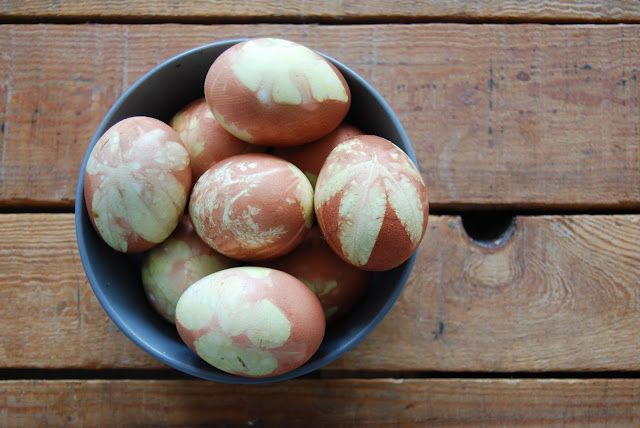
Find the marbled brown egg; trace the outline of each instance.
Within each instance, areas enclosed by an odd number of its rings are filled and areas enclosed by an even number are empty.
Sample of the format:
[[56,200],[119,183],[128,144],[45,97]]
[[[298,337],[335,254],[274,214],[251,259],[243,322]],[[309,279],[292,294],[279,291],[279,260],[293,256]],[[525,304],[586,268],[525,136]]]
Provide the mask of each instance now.
[[408,259],[418,247],[425,233],[428,219],[428,206],[427,189],[418,170],[409,157],[392,142],[378,136],[366,135],[354,137],[338,145],[331,153],[324,164],[318,178],[315,191],[315,209],[318,222],[329,245],[344,260],[365,270],[379,271],[394,268]]
[[372,276],[371,272],[357,268],[338,257],[326,242],[318,226],[314,226],[303,242],[290,253],[273,261],[267,262],[267,266],[292,274],[308,286],[316,295],[322,305],[327,321],[334,321],[341,318],[352,310],[363,298]]
[[205,80],[205,96],[216,119],[226,130],[245,141],[256,144],[274,146],[288,146],[311,142],[329,133],[343,121],[351,105],[351,93],[345,78],[332,63],[316,52],[298,43],[276,38],[257,38],[236,44],[221,54],[211,65]]
[[213,115],[204,97],[203,97],[188,104],[175,114],[168,124],[177,132],[189,154],[192,171],[192,181],[194,182],[210,167],[221,160],[234,155],[256,151],[263,151],[265,148],[247,143],[234,136],[221,127]]
[[202,241],[195,232],[188,214],[183,216],[178,225],[172,234],[164,241],[143,254],[141,270],[143,287],[148,300],[153,308],[165,319],[173,323],[175,318],[175,309],[179,298],[186,289],[198,280],[212,273],[235,266],[236,262],[216,252]]
[[229,257],[246,261],[266,260],[284,255],[293,249],[302,241],[314,222],[313,189],[305,175],[294,165],[278,157],[261,153],[232,156],[214,165],[201,176],[194,186],[189,205],[189,212],[198,235],[215,250]]
[[210,275],[196,282],[184,292],[178,302],[176,310],[176,324],[178,332],[185,344],[204,360],[222,371],[246,377],[269,377],[286,373],[299,367],[311,358],[321,344],[325,330],[325,321],[321,305],[316,296],[298,279],[284,272],[262,267],[247,266],[227,269]]
[[314,187],[321,168],[329,154],[337,145],[351,137],[365,134],[360,129],[347,123],[341,123],[335,130],[315,141],[303,145],[286,147],[276,147],[272,152],[273,155],[280,157],[291,162],[303,171]]
[[88,160],[84,177],[84,194],[89,216],[97,232],[108,245],[121,252],[142,252],[163,241],[173,232],[185,208],[191,186],[191,172],[189,156],[176,132],[165,123],[150,117],[137,116],[124,119],[107,130],[94,146]]

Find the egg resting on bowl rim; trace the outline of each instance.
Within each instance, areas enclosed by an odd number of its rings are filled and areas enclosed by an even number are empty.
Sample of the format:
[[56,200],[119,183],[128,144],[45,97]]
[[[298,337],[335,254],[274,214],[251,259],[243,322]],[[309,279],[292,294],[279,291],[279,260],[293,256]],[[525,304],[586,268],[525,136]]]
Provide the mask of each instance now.
[[337,127],[345,118],[351,104],[351,93],[345,78],[332,63],[314,51],[298,43],[276,38],[256,38],[239,43],[226,50],[212,63],[205,80],[205,96],[216,119],[226,130],[242,140],[259,145],[280,146],[297,145],[313,141],[327,134]]
[[124,119],[107,130],[96,143],[92,150],[86,167],[83,186],[86,204],[92,224],[100,237],[116,251],[133,253],[144,251],[163,241],[172,233],[185,209],[191,185],[191,170],[188,154],[176,132],[164,122],[150,117],[136,116]]
[[327,158],[320,172],[315,190],[315,209],[317,220],[329,245],[344,260],[362,269],[374,271],[388,270],[398,266],[408,259],[418,247],[425,234],[428,220],[428,207],[427,190],[418,170],[409,157],[392,142],[374,135],[355,136],[338,145]]
[[189,205],[189,212],[196,232],[209,245],[217,251],[231,258],[246,261],[258,261],[279,257],[289,252],[301,242],[314,223],[313,188],[305,175],[294,165],[280,158],[262,153],[250,153],[230,157],[214,165],[202,175],[193,188]]
[[278,270],[252,266],[243,266],[220,271],[203,278],[187,289],[179,299],[176,310],[176,326],[179,334],[185,344],[204,360],[215,367],[229,373],[250,377],[276,376],[295,369],[305,363],[319,348],[325,333],[325,323],[321,305],[315,295],[297,278]]

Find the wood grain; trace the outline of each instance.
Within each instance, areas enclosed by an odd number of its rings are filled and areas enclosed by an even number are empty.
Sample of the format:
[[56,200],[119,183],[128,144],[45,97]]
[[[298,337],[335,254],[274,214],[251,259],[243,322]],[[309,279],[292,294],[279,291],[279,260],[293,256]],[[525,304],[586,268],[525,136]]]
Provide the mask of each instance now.
[[466,379],[379,379],[374,380],[336,379],[332,380],[297,380],[259,386],[218,384],[202,381],[74,380],[44,381],[0,381],[0,426],[169,426],[292,426],[446,426],[496,427],[500,426],[633,427],[640,423],[640,381],[628,379],[606,380]]
[[[640,321],[640,215],[620,215],[616,216],[558,216],[518,217],[517,228],[508,243],[497,249],[483,248],[470,241],[458,216],[433,216],[409,282],[393,309],[371,335],[344,356],[326,368],[330,371],[407,372],[428,371],[483,372],[639,371],[640,333],[637,327]],[[0,299],[5,303],[0,319],[0,368],[120,368],[163,369],[163,365],[140,350],[115,327],[100,306],[87,282],[79,260],[72,214],[0,214]]]
[[263,0],[254,2],[221,0],[190,0],[177,3],[152,0],[143,2],[127,0],[86,1],[62,0],[41,0],[24,2],[8,0],[1,0],[0,5],[0,17],[7,19],[61,19],[79,21],[94,20],[125,21],[130,22],[135,20],[192,21],[206,22],[260,20],[270,21],[305,22],[313,21],[346,23],[344,22],[381,21],[385,22],[439,20],[472,21],[519,20],[591,22],[640,21],[640,6],[634,0],[610,0],[606,2],[595,0],[537,0],[516,1],[470,0],[451,2],[401,0],[397,1],[356,2],[340,0],[330,0],[291,2],[278,2]]
[[71,207],[74,201],[76,182],[86,148],[103,115],[124,91],[157,64],[185,50],[214,41],[232,38],[274,35],[298,41],[341,60],[371,82],[395,110],[413,143],[435,210],[498,207],[513,209],[638,209],[640,205],[639,87],[637,81],[640,53],[639,26],[453,25],[361,25],[339,26],[295,25],[207,25],[0,25],[0,37],[8,41],[0,67],[0,112],[3,120],[0,171],[0,205],[16,207],[30,205]]

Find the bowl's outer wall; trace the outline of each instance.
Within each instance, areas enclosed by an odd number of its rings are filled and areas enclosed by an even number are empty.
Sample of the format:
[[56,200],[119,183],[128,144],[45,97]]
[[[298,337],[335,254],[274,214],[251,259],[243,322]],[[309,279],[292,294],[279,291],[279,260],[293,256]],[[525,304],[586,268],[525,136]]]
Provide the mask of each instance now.
[[[276,377],[260,378],[241,377],[217,370],[199,358],[181,340],[174,326],[156,314],[146,300],[141,284],[139,262],[141,256],[123,254],[110,249],[95,232],[89,218],[84,199],[83,184],[86,165],[91,150],[101,135],[114,124],[127,117],[144,115],[157,118],[166,122],[183,106],[194,99],[204,96],[204,79],[211,64],[224,50],[243,40],[230,40],[200,47],[177,56],[155,68],[133,85],[111,108],[94,135],[82,165],[77,191],[75,209],[77,238],[81,259],[88,279],[100,303],[117,326],[133,341],[148,353],[173,368],[200,378],[229,383],[258,383],[278,381],[297,377],[317,369],[337,359],[366,337],[390,310],[406,283],[415,260],[415,254],[402,265],[390,271],[375,273],[364,301],[350,314],[333,325],[328,325],[322,345],[313,357],[298,369]],[[400,123],[388,105],[370,85],[348,68],[334,59],[327,57],[344,75],[352,91],[352,105],[347,120],[367,133],[381,136],[393,142],[403,149],[417,165],[416,159],[407,136]]]

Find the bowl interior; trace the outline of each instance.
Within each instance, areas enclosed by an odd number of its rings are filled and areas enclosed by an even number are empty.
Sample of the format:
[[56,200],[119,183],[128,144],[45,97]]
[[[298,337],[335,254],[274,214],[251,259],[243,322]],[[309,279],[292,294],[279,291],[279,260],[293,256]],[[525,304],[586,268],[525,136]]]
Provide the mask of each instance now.
[[[82,262],[90,284],[100,303],[117,326],[133,341],[148,353],[171,367],[199,378],[230,383],[265,383],[294,378],[317,369],[337,359],[366,337],[388,312],[404,287],[415,260],[415,254],[401,266],[388,271],[375,273],[365,298],[347,317],[328,325],[324,339],[318,351],[307,363],[295,370],[279,376],[266,378],[247,378],[226,373],[216,369],[199,358],[183,343],[174,326],[155,313],[147,301],[142,288],[140,274],[140,255],[128,255],[112,250],[94,231],[87,212],[83,190],[83,181],[87,161],[91,150],[101,135],[110,127],[126,117],[142,115],[156,118],[166,122],[182,107],[192,100],[204,96],[204,79],[211,64],[224,50],[242,40],[230,40],[200,47],[177,56],[152,70],[129,89],[108,112],[93,137],[83,163],[77,189],[75,211],[77,239]],[[352,105],[347,120],[367,133],[381,136],[395,143],[407,153],[417,166],[417,161],[405,132],[389,106],[371,86],[354,72],[334,59],[327,57],[344,74],[352,93]]]

